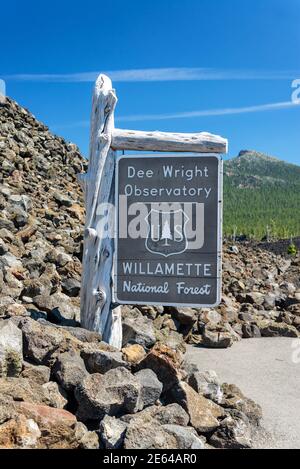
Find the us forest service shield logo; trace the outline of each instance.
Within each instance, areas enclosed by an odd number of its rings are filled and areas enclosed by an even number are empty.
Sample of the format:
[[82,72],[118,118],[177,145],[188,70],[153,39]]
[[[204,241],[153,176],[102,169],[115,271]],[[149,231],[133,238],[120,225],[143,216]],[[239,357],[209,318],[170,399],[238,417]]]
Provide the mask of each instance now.
[[186,226],[189,218],[182,209],[166,211],[151,209],[145,219],[148,225],[147,236],[145,242],[145,247],[149,252],[167,257],[180,254],[187,250],[188,245],[188,241],[186,233]]

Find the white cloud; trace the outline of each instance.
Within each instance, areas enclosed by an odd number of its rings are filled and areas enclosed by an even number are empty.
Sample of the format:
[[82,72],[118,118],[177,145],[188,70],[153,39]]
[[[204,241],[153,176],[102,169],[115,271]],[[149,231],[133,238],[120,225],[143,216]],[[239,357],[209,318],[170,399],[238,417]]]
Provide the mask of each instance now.
[[225,108],[193,111],[183,112],[164,114],[152,114],[136,115],[120,116],[116,118],[117,121],[130,122],[156,120],[163,120],[185,118],[203,117],[214,116],[219,116],[239,114],[259,112],[284,109],[295,107],[300,104],[290,101],[285,102],[281,102],[258,105],[234,108]]
[[[300,75],[300,71],[284,71],[276,70],[272,71],[262,70],[248,70],[201,68],[182,68],[174,67],[172,68],[158,68],[136,69],[102,72],[109,76],[113,82],[143,82],[166,81],[183,81],[216,80],[278,80],[285,79],[290,80],[294,79]],[[14,74],[3,76],[5,80],[40,82],[69,83],[94,82],[100,72],[85,72],[66,74]]]
[[[135,122],[144,121],[165,120],[180,119],[215,116],[221,116],[262,112],[286,109],[300,107],[300,103],[289,101],[281,102],[258,105],[234,108],[225,108],[193,111],[163,114],[153,114],[117,116],[115,120],[117,122]],[[51,127],[56,131],[66,129],[85,127],[89,127],[89,121],[85,120],[67,124],[55,125]]]

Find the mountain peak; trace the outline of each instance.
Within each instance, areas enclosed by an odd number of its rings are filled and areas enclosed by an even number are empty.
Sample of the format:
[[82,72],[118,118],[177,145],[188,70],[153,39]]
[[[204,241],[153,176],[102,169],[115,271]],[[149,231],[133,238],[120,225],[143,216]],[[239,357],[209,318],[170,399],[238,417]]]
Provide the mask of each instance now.
[[246,154],[251,153],[255,153],[255,151],[253,150],[241,150],[238,155],[238,157],[241,157],[245,155]]
[[241,159],[249,161],[254,160],[260,160],[278,162],[283,162],[280,159],[273,156],[270,156],[264,153],[253,150],[241,150],[236,158],[237,159]]
[[296,165],[288,163],[284,161],[253,150],[242,150],[237,157],[227,160],[224,165],[224,175],[230,178],[230,184],[242,188],[254,188],[273,185],[279,185],[289,187],[295,184],[299,189],[300,181],[300,167]]

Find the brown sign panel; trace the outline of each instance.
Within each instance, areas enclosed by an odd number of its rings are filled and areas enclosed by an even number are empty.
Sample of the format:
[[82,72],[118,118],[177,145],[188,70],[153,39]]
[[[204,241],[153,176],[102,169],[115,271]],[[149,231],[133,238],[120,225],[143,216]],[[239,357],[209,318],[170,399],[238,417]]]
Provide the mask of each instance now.
[[222,160],[219,155],[146,154],[135,156],[123,156],[118,159],[116,171],[116,195],[117,207],[116,240],[114,271],[114,300],[121,304],[150,304],[185,306],[214,306],[220,302],[221,277],[221,229],[222,207]]

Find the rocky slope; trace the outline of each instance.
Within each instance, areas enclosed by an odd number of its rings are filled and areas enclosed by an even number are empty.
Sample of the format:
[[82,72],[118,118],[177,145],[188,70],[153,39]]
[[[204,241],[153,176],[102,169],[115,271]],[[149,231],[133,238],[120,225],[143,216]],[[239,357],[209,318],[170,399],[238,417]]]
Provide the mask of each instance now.
[[0,282],[1,293],[0,308],[14,307],[15,302],[25,305],[31,310],[50,312],[58,305],[65,318],[74,319],[79,310],[78,294],[80,285],[80,264],[83,215],[83,203],[82,194],[76,180],[76,173],[81,172],[86,164],[75,145],[68,145],[61,139],[53,136],[44,125],[35,120],[32,115],[9,100],[6,105],[0,106],[0,161],[1,165],[0,182],[0,205],[1,209],[0,222],[1,263],[2,271]]
[[123,349],[119,351],[102,342],[99,335],[79,327],[79,299],[83,222],[84,212],[81,191],[75,175],[85,169],[86,163],[75,146],[53,135],[29,113],[8,99],[5,105],[0,105],[0,205],[0,447],[69,448],[238,448],[251,447],[251,435],[261,419],[261,409],[234,386],[220,383],[214,373],[192,367],[184,361],[185,341],[209,347],[228,347],[241,338],[278,335],[298,337],[300,329],[300,311],[299,258],[284,258],[248,245],[224,246],[224,292],[221,305],[214,309],[185,309],[142,306],[123,306]]

